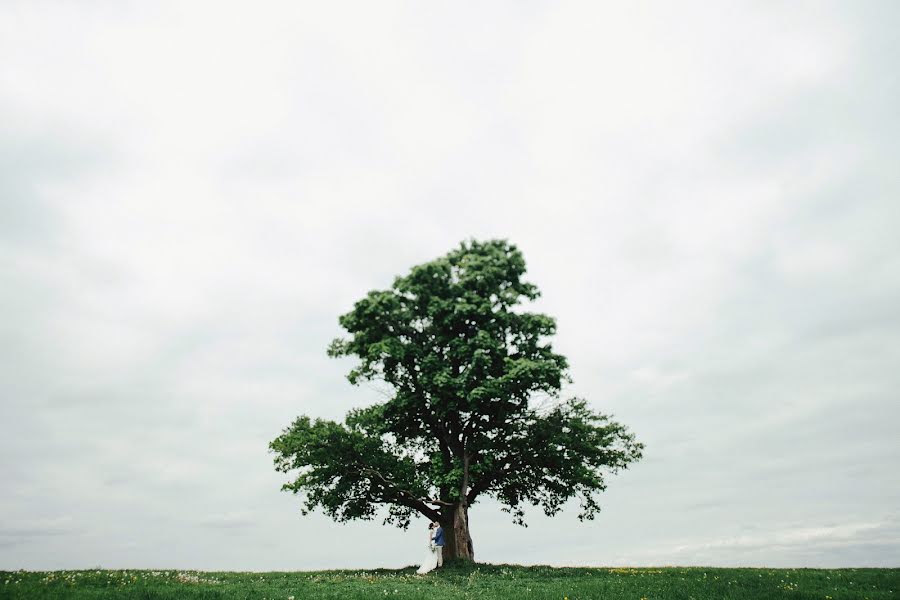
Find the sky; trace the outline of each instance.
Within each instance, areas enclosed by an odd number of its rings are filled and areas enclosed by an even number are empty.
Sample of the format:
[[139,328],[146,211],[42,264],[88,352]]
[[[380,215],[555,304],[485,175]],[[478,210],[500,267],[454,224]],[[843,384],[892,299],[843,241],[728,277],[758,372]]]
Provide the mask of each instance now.
[[797,567],[900,566],[900,401],[900,167],[900,4],[893,2],[239,2],[1,1],[0,11],[0,569],[159,568],[256,571],[407,566],[421,560],[426,519],[403,531],[374,521],[336,524],[320,514],[300,515],[300,499],[279,490],[289,477],[276,472],[267,446],[297,415],[334,419],[382,398],[375,385],[350,386],[345,377],[355,362],[325,356],[329,341],[343,333],[336,319],[368,292],[472,239],[507,239],[521,250],[542,297],[528,307],[557,318],[554,349],[569,358],[572,383],[563,390],[627,425],[646,446],[643,460],[609,479],[596,521],[580,523],[574,504],[552,519],[528,510],[528,528],[517,527],[495,502],[480,502],[469,512],[476,560],[497,563],[612,566],[687,565]]

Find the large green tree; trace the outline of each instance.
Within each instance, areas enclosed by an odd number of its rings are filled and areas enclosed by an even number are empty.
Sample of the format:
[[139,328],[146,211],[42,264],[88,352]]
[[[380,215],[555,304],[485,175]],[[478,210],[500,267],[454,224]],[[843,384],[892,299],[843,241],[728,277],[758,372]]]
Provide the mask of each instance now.
[[372,406],[350,411],[342,423],[300,416],[270,444],[277,470],[296,475],[281,488],[303,496],[303,513],[319,508],[337,521],[373,518],[381,505],[388,509],[385,521],[406,528],[416,512],[441,523],[448,535],[444,558],[474,559],[468,516],[469,507],[487,496],[499,501],[518,524],[524,524],[524,505],[540,506],[547,515],[555,515],[566,501],[577,497],[581,508],[579,518],[592,519],[599,509],[597,494],[606,488],[605,474],[618,471],[641,457],[642,447],[626,427],[591,409],[583,398],[561,399],[561,384],[569,381],[566,358],[554,352],[547,338],[555,333],[555,320],[547,315],[522,310],[520,304],[540,296],[537,287],[522,280],[526,268],[521,251],[504,240],[472,241],[465,242],[444,257],[413,267],[407,275],[395,279],[390,289],[371,291],[338,320],[349,336],[333,340],[327,352],[332,357],[353,356],[360,360],[347,376],[351,384],[379,379],[390,387],[389,399]]

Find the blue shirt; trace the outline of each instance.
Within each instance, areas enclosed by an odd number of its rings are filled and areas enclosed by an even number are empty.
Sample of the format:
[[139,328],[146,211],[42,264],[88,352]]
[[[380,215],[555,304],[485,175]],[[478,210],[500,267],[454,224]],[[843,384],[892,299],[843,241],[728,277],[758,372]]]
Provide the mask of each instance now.
[[436,531],[434,537],[434,544],[437,546],[444,546],[444,532],[443,528],[439,526]]

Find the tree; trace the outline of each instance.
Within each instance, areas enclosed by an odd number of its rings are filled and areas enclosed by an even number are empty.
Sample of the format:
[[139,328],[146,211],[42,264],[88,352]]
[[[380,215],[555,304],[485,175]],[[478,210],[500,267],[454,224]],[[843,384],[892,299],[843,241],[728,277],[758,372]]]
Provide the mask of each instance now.
[[386,402],[350,411],[342,423],[300,416],[270,444],[278,471],[298,474],[281,488],[303,496],[302,514],[318,508],[337,521],[373,518],[380,506],[387,506],[386,522],[406,528],[415,513],[441,523],[446,533],[445,558],[475,559],[468,518],[469,508],[484,497],[496,498],[516,523],[524,525],[524,504],[540,506],[549,517],[559,512],[565,502],[576,497],[580,502],[579,519],[592,519],[600,509],[596,495],[606,488],[604,474],[622,469],[640,458],[643,447],[624,426],[591,409],[583,398],[561,399],[562,383],[571,381],[566,358],[554,352],[546,338],[556,332],[555,320],[547,315],[514,309],[540,295],[535,285],[521,281],[526,265],[520,250],[504,240],[468,241],[442,258],[413,267],[408,275],[396,278],[390,290],[373,290],[338,320],[350,337],[334,339],[327,351],[331,357],[356,356],[360,363],[347,374],[351,385],[379,379],[391,390]]

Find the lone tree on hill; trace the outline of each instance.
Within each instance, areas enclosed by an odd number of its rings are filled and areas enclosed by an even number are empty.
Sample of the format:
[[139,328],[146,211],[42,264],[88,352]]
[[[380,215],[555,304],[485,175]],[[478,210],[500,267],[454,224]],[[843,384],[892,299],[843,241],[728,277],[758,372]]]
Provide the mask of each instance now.
[[592,519],[600,509],[595,496],[605,489],[604,471],[615,472],[640,458],[643,446],[626,427],[591,409],[583,398],[560,399],[561,383],[569,381],[566,358],[556,353],[544,339],[556,332],[553,317],[514,309],[525,299],[534,301],[540,294],[534,285],[521,281],[526,267],[520,250],[503,240],[469,241],[441,258],[413,267],[407,276],[396,278],[391,289],[371,291],[338,320],[350,337],[335,339],[328,348],[329,357],[356,356],[361,362],[347,375],[351,384],[378,379],[390,385],[391,398],[373,406],[350,411],[342,423],[300,416],[269,445],[279,472],[299,471],[295,479],[281,488],[303,496],[303,515],[318,507],[337,522],[373,518],[380,504],[389,508],[385,521],[407,529],[415,512],[441,523],[447,533],[444,558],[475,559],[468,519],[469,507],[486,496],[498,500],[517,523],[525,526],[523,504],[539,505],[548,516],[556,515],[568,499],[580,499],[580,519]]

